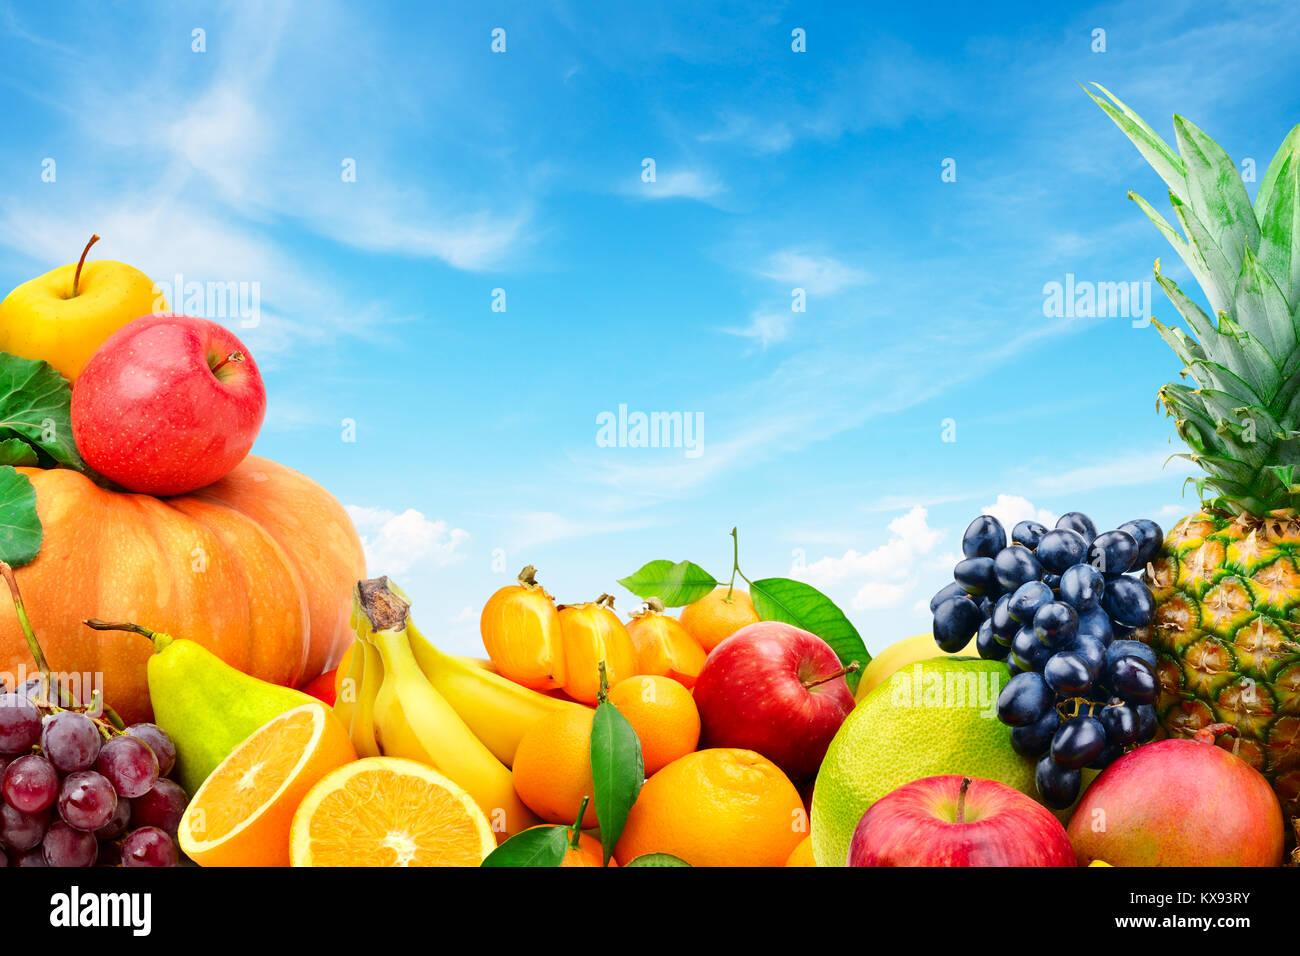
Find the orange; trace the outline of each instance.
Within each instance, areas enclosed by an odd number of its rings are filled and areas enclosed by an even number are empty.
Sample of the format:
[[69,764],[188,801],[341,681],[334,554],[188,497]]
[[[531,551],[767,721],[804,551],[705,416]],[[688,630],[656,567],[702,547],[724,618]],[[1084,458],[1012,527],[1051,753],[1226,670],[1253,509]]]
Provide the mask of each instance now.
[[758,622],[759,618],[748,592],[737,588],[732,589],[728,600],[728,587],[720,586],[709,594],[682,609],[680,619],[682,626],[696,639],[707,653],[742,627]]
[[427,765],[406,759],[375,757],[351,762],[329,773],[309,791],[292,819],[291,854],[293,866],[345,867],[476,866],[498,845],[490,824],[482,810],[463,789]]
[[699,642],[675,619],[651,609],[633,617],[626,629],[636,649],[638,673],[671,677],[687,688],[692,687],[704,665],[706,656]]
[[787,859],[785,867],[815,867],[816,863],[812,852],[811,835],[804,837]]
[[505,677],[531,689],[545,691],[564,686],[566,669],[559,617],[553,599],[537,581],[535,569],[531,565],[524,568],[517,577],[518,583],[500,589],[490,597],[481,614],[480,629],[485,648],[496,669]]
[[596,602],[562,606],[559,610],[566,674],[563,687],[568,696],[582,703],[593,705],[597,703],[600,686],[599,663],[604,662],[609,686],[637,673],[636,649],[624,626],[612,609],[613,598],[603,594]]
[[178,836],[181,848],[195,862],[204,866],[287,866],[290,862],[290,832],[294,812],[312,787],[333,770],[357,759],[347,731],[330,708],[317,701],[292,708],[272,719],[239,744],[208,777],[191,800],[180,822]]
[[[560,867],[592,867],[599,868],[603,867],[603,854],[601,842],[594,836],[579,832],[577,846],[572,846],[572,837],[570,832],[570,844]],[[612,855],[608,865],[612,868],[618,866],[617,860]]]
[[621,860],[631,860],[646,853],[668,853],[694,866],[783,866],[808,831],[807,817],[796,788],[779,768],[756,752],[738,749],[713,749],[693,752],[664,767],[647,781],[631,811],[615,852]]
[[701,729],[700,717],[691,693],[677,681],[663,676],[636,676],[620,682],[609,690],[608,699],[632,725],[640,741],[647,776],[652,775],[671,762],[697,749]]
[[516,793],[529,808],[545,821],[557,824],[572,825],[580,810],[584,796],[591,798],[582,819],[582,827],[587,830],[597,825],[590,759],[590,740],[594,711],[567,709],[547,716],[529,728],[519,742],[512,770]]

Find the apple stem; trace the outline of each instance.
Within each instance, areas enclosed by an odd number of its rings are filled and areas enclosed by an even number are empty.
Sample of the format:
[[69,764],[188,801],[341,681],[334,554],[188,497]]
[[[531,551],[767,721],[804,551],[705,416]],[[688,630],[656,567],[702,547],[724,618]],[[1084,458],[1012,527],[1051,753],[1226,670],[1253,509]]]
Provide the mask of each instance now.
[[91,247],[100,240],[100,236],[96,234],[92,234],[82,253],[77,265],[74,275],[74,279],[72,287],[72,297],[76,297],[78,293],[79,278],[81,273],[88,253]]
[[844,666],[834,673],[825,677],[812,681],[806,681],[802,682],[805,689],[809,689],[855,672],[860,668],[859,662],[855,660]]
[[965,805],[967,794],[972,782],[971,778],[963,776],[958,795],[955,813],[955,824],[960,825],[965,824]]
[[233,362],[237,363],[245,361],[242,351],[236,350],[224,358],[215,365],[210,368],[214,375],[229,363]]

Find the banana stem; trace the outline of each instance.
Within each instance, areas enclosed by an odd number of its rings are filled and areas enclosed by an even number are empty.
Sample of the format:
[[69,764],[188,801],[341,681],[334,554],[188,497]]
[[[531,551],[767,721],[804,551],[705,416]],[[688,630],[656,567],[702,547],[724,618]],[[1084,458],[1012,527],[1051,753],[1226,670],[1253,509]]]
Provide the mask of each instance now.
[[19,624],[30,652],[44,678],[48,682],[50,675],[49,667],[26,612],[13,568],[6,562],[0,560],[0,572],[9,588]]
[[357,590],[360,606],[374,631],[401,631],[405,629],[409,620],[410,604],[394,591],[387,576],[358,582]]

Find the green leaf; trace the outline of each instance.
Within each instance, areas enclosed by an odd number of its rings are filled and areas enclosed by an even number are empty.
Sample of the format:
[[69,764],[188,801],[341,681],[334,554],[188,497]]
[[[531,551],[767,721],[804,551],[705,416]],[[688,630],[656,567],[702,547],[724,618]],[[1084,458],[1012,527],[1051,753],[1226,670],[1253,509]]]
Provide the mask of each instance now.
[[[1257,196],[1256,207],[1261,233],[1258,257],[1261,265],[1275,280],[1293,312],[1300,307],[1300,141],[1297,136],[1300,126],[1296,126],[1275,159]],[[1270,186],[1267,195],[1264,186]]]
[[624,865],[626,867],[690,867],[689,863],[675,856],[665,853],[648,853],[635,858]]
[[43,537],[43,530],[36,508],[36,492],[30,480],[12,467],[0,467],[0,558],[14,567],[20,567],[33,561],[38,555]]
[[857,630],[830,598],[815,588],[803,582],[784,578],[769,578],[751,582],[751,597],[758,615],[764,620],[785,622],[815,634],[830,645],[845,666],[856,660],[860,667],[854,672],[846,675],[849,689],[855,691],[863,669],[871,659]]
[[658,597],[666,607],[678,607],[693,603],[711,592],[718,584],[714,577],[702,568],[689,561],[682,561],[675,564],[665,559],[649,562],[632,575],[617,581],[624,587],[641,598]]
[[63,376],[46,362],[25,359],[6,353],[0,353],[0,430],[13,433],[47,454],[58,465],[84,472],[85,466],[75,446],[70,419],[71,386]]
[[483,860],[481,867],[560,867],[566,854],[570,836],[568,828],[561,826],[550,826],[525,830],[506,840]]
[[1186,195],[1199,220],[1204,223],[1230,269],[1229,275],[1235,276],[1240,269],[1246,249],[1253,251],[1259,247],[1260,229],[1239,169],[1222,148],[1194,124],[1179,115],[1174,115],[1174,123],[1177,145],[1185,167]]
[[1142,155],[1161,177],[1171,191],[1181,194],[1186,190],[1185,177],[1185,163],[1151,127],[1138,115],[1106,88],[1094,82],[1093,84],[1110,102],[1095,95],[1085,85],[1084,90],[1111,118],[1134,144]]
[[590,742],[590,757],[596,813],[599,824],[605,865],[607,865],[625,825],[629,811],[637,798],[645,778],[643,757],[638,737],[628,720],[607,700],[597,706],[593,720]]
[[37,467],[39,463],[39,456],[35,449],[21,438],[0,439],[0,465],[19,467]]

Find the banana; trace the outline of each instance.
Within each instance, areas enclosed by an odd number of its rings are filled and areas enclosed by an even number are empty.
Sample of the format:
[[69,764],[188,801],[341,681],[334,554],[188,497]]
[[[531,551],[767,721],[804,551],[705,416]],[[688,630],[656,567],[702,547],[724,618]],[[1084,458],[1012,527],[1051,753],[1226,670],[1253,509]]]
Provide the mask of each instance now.
[[334,705],[335,714],[344,727],[350,728],[363,675],[364,651],[359,641],[354,641],[348,672],[340,686],[338,696]]
[[377,729],[374,716],[375,704],[383,684],[385,675],[382,658],[378,650],[369,639],[361,638],[359,649],[362,653],[353,656],[363,658],[361,680],[356,690],[357,697],[350,726],[350,735],[355,749],[359,757],[370,757],[381,756],[382,752],[377,740]]
[[410,647],[423,674],[485,746],[505,765],[511,766],[521,738],[532,725],[549,714],[583,705],[549,696],[522,686],[496,673],[489,663],[471,658],[457,657],[441,651],[410,622],[407,628]]
[[516,795],[510,770],[479,740],[456,711],[425,677],[411,648],[409,604],[385,577],[359,583],[357,596],[365,613],[366,640],[380,658],[384,676],[373,706],[375,737],[384,755],[413,759],[432,766],[465,789],[483,809],[498,834],[512,835],[540,822]]

